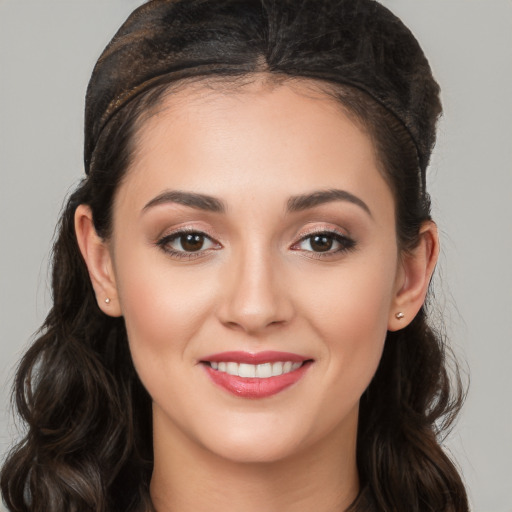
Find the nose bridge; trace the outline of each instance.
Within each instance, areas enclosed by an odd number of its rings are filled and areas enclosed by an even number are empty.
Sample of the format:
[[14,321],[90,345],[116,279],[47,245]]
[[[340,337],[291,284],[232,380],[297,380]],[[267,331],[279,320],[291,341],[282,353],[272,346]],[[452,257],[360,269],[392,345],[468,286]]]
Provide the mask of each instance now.
[[232,327],[237,327],[247,332],[255,333],[264,329],[271,325],[282,324],[291,319],[292,311],[291,303],[285,289],[281,285],[281,280],[278,275],[280,271],[278,261],[279,259],[269,246],[270,244],[253,240],[248,243],[244,243],[233,252],[229,271],[230,277],[221,311],[221,318],[224,323]]

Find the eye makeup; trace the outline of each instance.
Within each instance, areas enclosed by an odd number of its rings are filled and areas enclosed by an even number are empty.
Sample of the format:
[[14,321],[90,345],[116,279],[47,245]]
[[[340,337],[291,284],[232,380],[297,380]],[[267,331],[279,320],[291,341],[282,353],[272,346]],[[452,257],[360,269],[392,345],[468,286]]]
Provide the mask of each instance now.
[[[356,241],[339,231],[331,229],[320,229],[308,232],[306,235],[302,236],[300,240],[291,247],[292,250],[297,250],[312,253],[307,256],[318,259],[329,258],[353,250],[356,246]],[[309,245],[309,249],[305,248]]]
[[206,253],[222,248],[221,244],[215,240],[208,234],[200,230],[193,228],[184,228],[164,236],[157,240],[156,244],[160,249],[173,258],[180,260],[192,260],[200,257],[204,257]]
[[[222,245],[209,234],[195,228],[183,228],[157,239],[156,244],[160,249],[173,258],[188,261],[203,257],[212,251],[221,249]],[[289,248],[293,251],[301,252],[312,258],[318,259],[329,258],[354,249],[356,245],[355,241],[340,231],[325,228],[310,231],[303,236]]]

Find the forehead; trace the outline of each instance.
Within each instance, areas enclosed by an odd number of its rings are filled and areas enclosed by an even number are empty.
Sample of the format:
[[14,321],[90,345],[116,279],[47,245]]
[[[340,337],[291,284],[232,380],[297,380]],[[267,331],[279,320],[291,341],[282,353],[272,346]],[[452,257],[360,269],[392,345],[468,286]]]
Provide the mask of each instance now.
[[[349,108],[340,100],[340,89],[345,90],[344,86],[317,79],[297,77],[263,72],[258,72],[236,77],[195,77],[181,80],[171,85],[156,95],[157,101],[151,101],[151,105],[140,114],[136,124],[136,137],[140,143],[144,143],[145,136],[151,136],[151,131],[167,111],[167,120],[179,121],[180,115],[196,115],[225,107],[229,109],[236,108],[236,104],[245,103],[246,107],[252,105],[256,108],[263,106],[265,99],[278,98],[293,99],[296,107],[300,102],[302,111],[309,104],[315,107],[348,116],[359,129],[366,133],[365,123]],[[285,110],[287,102],[283,101],[277,106],[276,115]]]
[[142,159],[153,146],[154,141],[166,133],[170,138],[188,129],[198,138],[204,135],[202,128],[220,133],[236,124],[237,128],[249,127],[255,141],[261,126],[274,131],[273,135],[280,133],[283,142],[300,136],[301,129],[309,134],[311,142],[319,135],[325,138],[346,139],[350,131],[362,138],[368,133],[363,122],[336,97],[336,85],[320,80],[291,77],[271,76],[267,73],[255,73],[228,81],[224,77],[184,81],[172,86],[162,94],[157,103],[144,111],[136,124],[135,136],[136,160]]
[[258,79],[234,86],[226,83],[196,83],[170,90],[142,119],[135,136],[134,156],[125,181],[129,189],[143,200],[166,188],[177,188],[226,197],[287,195],[301,194],[310,189],[349,187],[355,192],[365,187],[374,195],[389,196],[389,189],[380,174],[372,140],[363,128],[323,86],[309,80],[288,80],[278,83]]

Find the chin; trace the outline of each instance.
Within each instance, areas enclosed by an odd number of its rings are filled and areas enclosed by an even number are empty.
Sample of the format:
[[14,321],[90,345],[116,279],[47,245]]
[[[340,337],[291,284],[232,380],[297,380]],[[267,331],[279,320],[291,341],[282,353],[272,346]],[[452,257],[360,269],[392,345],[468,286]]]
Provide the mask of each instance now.
[[246,432],[238,430],[235,435],[227,437],[223,435],[221,439],[210,440],[210,446],[206,446],[211,452],[222,458],[235,463],[245,464],[258,463],[274,463],[285,460],[297,454],[300,449],[300,442],[291,439],[289,435],[283,435],[283,432],[260,433]]
[[344,431],[342,425],[330,422],[330,418],[319,426],[308,415],[260,413],[256,414],[227,416],[224,422],[218,421],[206,431],[201,429],[199,441],[208,451],[224,459],[239,463],[274,463],[291,459],[305,453],[313,447],[319,450],[323,440],[329,439],[332,433]]

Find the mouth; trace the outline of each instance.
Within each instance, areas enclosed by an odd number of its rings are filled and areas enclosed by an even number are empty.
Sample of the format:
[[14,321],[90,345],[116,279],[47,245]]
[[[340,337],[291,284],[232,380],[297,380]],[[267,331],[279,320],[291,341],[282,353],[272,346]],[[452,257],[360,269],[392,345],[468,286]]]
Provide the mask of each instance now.
[[216,371],[226,373],[233,376],[238,376],[244,378],[258,378],[258,379],[274,377],[284,375],[296,370],[301,367],[304,363],[287,361],[270,363],[256,364],[258,365],[253,364],[230,362],[220,362],[206,361],[205,364],[209,364],[212,369]]
[[276,394],[298,382],[304,375],[314,361],[296,354],[277,352],[262,352],[255,354],[240,352],[225,352],[207,357],[200,362],[213,383],[230,393],[242,398],[265,398]]

